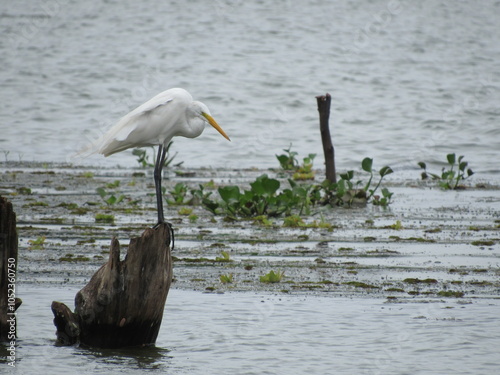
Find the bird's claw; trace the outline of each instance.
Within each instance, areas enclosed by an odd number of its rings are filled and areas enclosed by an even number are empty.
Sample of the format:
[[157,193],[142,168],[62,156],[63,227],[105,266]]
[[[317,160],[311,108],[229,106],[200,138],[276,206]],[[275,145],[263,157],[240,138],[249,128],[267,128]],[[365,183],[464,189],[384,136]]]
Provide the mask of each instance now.
[[152,228],[156,230],[160,225],[165,224],[166,224],[169,230],[170,236],[170,243],[167,242],[166,244],[168,247],[171,243],[171,249],[173,252],[174,248],[175,240],[174,229],[171,223],[163,221],[164,222],[159,222]]

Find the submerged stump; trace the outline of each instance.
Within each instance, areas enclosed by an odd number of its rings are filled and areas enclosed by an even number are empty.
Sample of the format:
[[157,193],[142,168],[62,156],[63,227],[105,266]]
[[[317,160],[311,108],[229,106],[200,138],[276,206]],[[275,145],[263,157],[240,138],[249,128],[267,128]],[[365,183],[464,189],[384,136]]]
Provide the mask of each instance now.
[[78,343],[94,347],[113,348],[154,344],[160,328],[165,303],[172,279],[172,265],[170,247],[170,230],[167,224],[161,224],[156,229],[149,228],[144,231],[141,237],[131,239],[125,260],[120,261],[120,243],[115,237],[111,243],[109,259],[93,276],[87,285],[76,294],[74,314],[65,304],[54,301],[51,306],[55,317],[54,322],[57,328],[56,335],[60,344],[67,345]]
[[18,249],[18,239],[16,227],[16,215],[13,209],[11,202],[0,196],[0,341],[6,341],[8,342],[15,341],[16,335],[16,325],[17,321],[15,312],[22,302],[20,298],[16,298],[16,288]]

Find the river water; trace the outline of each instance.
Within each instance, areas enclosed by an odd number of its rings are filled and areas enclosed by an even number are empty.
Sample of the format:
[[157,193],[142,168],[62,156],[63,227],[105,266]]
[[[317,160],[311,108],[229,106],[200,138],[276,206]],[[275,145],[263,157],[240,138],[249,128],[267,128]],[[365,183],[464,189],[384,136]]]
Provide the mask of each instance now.
[[20,310],[18,331],[21,338],[18,342],[16,372],[24,374],[45,373],[86,374],[128,374],[157,372],[172,374],[448,374],[498,374],[499,364],[500,327],[497,323],[500,310],[500,300],[479,300],[473,303],[462,304],[453,299],[445,303],[387,303],[380,299],[364,298],[336,298],[313,296],[281,296],[247,293],[205,294],[198,292],[171,290],[156,347],[152,348],[113,350],[94,350],[72,347],[58,347],[54,345],[55,337],[49,305],[52,299],[61,300],[71,306],[78,288],[60,287],[49,288],[26,284],[20,286],[19,290],[26,302]]
[[127,152],[105,159],[98,155],[79,161],[71,158],[75,151],[99,135],[126,113],[159,92],[171,87],[185,87],[197,99],[206,103],[214,116],[232,139],[231,144],[210,128],[197,140],[177,139],[172,149],[179,153],[175,159],[188,167],[277,167],[275,155],[292,143],[300,158],[310,153],[319,153],[316,166],[321,168],[322,156],[315,96],[329,92],[332,96],[331,126],[336,152],[338,171],[357,167],[364,156],[374,157],[376,166],[389,165],[398,170],[413,170],[419,160],[438,164],[450,152],[464,154],[471,167],[484,178],[499,178],[500,127],[498,123],[500,96],[500,6],[499,2],[378,0],[370,1],[278,1],[272,2],[240,1],[103,1],[45,0],[38,2],[20,0],[3,4],[0,10],[2,37],[0,41],[0,149],[7,160],[61,161],[82,164],[136,166],[136,158]]

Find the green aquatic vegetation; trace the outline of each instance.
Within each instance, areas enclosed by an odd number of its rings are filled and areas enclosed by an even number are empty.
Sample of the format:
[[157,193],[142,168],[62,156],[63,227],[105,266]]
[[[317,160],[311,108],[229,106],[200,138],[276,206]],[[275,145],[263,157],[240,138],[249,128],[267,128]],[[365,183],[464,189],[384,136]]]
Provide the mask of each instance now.
[[355,175],[353,169],[339,175],[340,178],[337,183],[332,183],[326,180],[321,184],[314,187],[312,191],[314,196],[321,204],[329,204],[333,206],[344,206],[351,207],[355,202],[365,203],[370,201],[375,205],[386,207],[390,204],[393,193],[386,188],[381,188],[382,197],[375,194],[379,188],[384,178],[394,171],[388,166],[384,166],[378,171],[379,179],[373,188],[372,185],[375,173],[373,169],[373,159],[366,157],[361,161],[361,169],[370,174],[367,182],[365,183],[361,180],[354,180]]
[[492,282],[486,281],[472,281],[468,282],[468,284],[476,286],[492,286],[493,284]]
[[48,217],[44,217],[40,218],[41,221],[54,224],[62,224],[64,223],[64,219],[62,218],[57,218],[59,217],[54,218]]
[[456,291],[451,291],[447,290],[445,291],[441,291],[437,293],[438,296],[445,297],[451,297],[460,298],[464,296],[464,292]]
[[37,201],[35,202],[31,202],[27,204],[23,205],[23,208],[30,207],[46,207],[49,205],[45,202]]
[[263,276],[260,276],[260,282],[265,283],[279,283],[282,279],[284,277],[284,273],[285,272],[281,271],[274,272],[272,269],[269,273]]
[[478,268],[480,269],[473,269],[472,272],[479,273],[487,273],[488,271],[488,269],[484,269]]
[[171,195],[173,199],[169,199],[167,198],[166,200],[169,205],[182,205],[187,204],[187,200],[185,203],[185,199],[187,195],[188,189],[187,185],[181,182],[180,182],[175,185],[173,190],[169,191],[170,196]]
[[403,282],[414,285],[415,284],[435,284],[439,282],[435,279],[427,278],[428,279],[411,278],[407,278],[403,280]]
[[231,186],[219,187],[218,192],[222,200],[218,202],[210,200],[207,198],[203,200],[204,206],[214,214],[221,213],[231,218],[235,219],[239,216],[244,217],[252,217],[265,215],[268,216],[277,216],[284,212],[287,208],[286,202],[276,193],[280,186],[279,181],[268,177],[267,175],[262,175],[255,180],[251,185],[251,189],[241,192],[238,186]]
[[83,172],[76,177],[79,177],[83,178],[87,178],[89,179],[94,177],[94,173],[89,171],[85,172]]
[[368,284],[363,282],[355,281],[348,281],[350,282],[345,282],[342,284],[346,285],[353,286],[357,288],[372,289],[379,289],[379,287],[374,285]]
[[198,205],[204,202],[204,200],[210,201],[208,199],[212,192],[206,192],[203,184],[199,184],[198,188],[191,189],[184,183],[180,182],[175,185],[173,189],[168,192],[170,198],[166,198],[167,203],[170,205]]
[[191,223],[195,223],[197,222],[199,218],[198,215],[194,214],[190,214],[188,217],[188,219],[190,222]]
[[222,251],[220,257],[216,257],[215,260],[215,261],[220,262],[232,262],[232,260],[230,258],[230,254],[228,252],[224,251]]
[[490,240],[476,240],[471,242],[471,245],[478,246],[492,246],[496,243],[494,241]]
[[468,166],[468,162],[463,161],[464,156],[462,155],[457,158],[455,153],[451,153],[446,155],[449,170],[448,168],[443,167],[440,175],[428,172],[427,171],[427,167],[425,162],[419,162],[418,165],[423,171],[421,174],[422,181],[430,177],[434,180],[437,180],[440,186],[444,189],[454,190],[459,188],[460,182],[472,176],[474,173]]
[[90,244],[94,244],[96,242],[94,238],[89,238],[91,239],[82,240],[78,240],[76,244],[77,245]]
[[219,280],[220,278],[221,283],[225,284],[228,283],[232,283],[233,281],[233,274],[222,274],[224,275],[220,275]]
[[399,292],[404,293],[405,291],[404,289],[392,287],[390,288],[385,289],[386,292]]
[[76,207],[70,211],[71,214],[76,215],[84,215],[90,211],[89,209],[81,207]]
[[111,192],[107,192],[104,188],[100,187],[96,189],[96,191],[101,198],[107,205],[111,206],[118,203],[122,202],[125,197],[123,194],[117,197],[112,193]]
[[281,168],[287,171],[293,171],[297,169],[298,167],[298,162],[296,157],[298,154],[297,152],[291,151],[292,144],[291,143],[288,149],[284,149],[282,150],[286,153],[281,155],[275,155],[278,160],[280,164]]
[[266,227],[270,227],[274,225],[273,221],[269,220],[270,219],[266,216],[268,215],[261,215],[257,216],[252,219],[254,224],[258,224],[262,225]]
[[102,223],[113,223],[115,219],[115,216],[111,214],[96,214],[95,217],[95,222]]
[[306,225],[305,224],[302,218],[298,215],[292,215],[284,218],[283,226],[286,227],[293,227],[291,228],[303,227]]
[[115,180],[115,181],[111,183],[107,183],[106,186],[106,188],[110,189],[114,189],[120,186],[120,182],[119,180]]
[[183,207],[181,208],[177,211],[179,215],[181,215],[186,216],[191,214],[193,210],[192,208]]
[[[221,201],[209,199],[209,194],[204,193],[201,186],[199,190],[193,190],[191,195],[201,195],[201,202],[206,209],[215,215],[220,214],[224,215],[231,220],[235,220],[239,217],[274,217],[284,215],[288,216],[305,214],[309,215],[316,204],[337,206],[344,205],[351,206],[355,200],[360,200],[365,203],[370,200],[377,205],[387,206],[393,194],[386,189],[382,191],[383,199],[375,195],[384,177],[393,172],[391,168],[386,166],[380,169],[379,173],[380,177],[374,188],[371,187],[374,176],[374,172],[372,168],[372,159],[366,157],[362,163],[363,170],[370,173],[369,181],[365,184],[360,180],[353,183],[354,171],[349,171],[342,175],[338,183],[333,184],[328,181],[315,185],[300,183],[288,178],[290,187],[279,191],[281,185],[279,181],[264,174],[258,177],[250,185],[250,189],[241,191],[239,186],[231,185],[217,188]],[[186,204],[187,187],[178,184],[171,194],[175,197],[174,204]],[[332,229],[331,225],[322,220],[314,226]]]
[[290,150],[292,146],[291,143],[288,149],[282,149],[286,154],[276,155],[276,156],[281,168],[286,171],[294,171],[293,178],[295,180],[310,180],[314,179],[315,173],[312,169],[313,165],[314,158],[316,157],[316,154],[310,154],[306,157],[303,158],[303,163],[299,164],[297,157],[298,153]]
[[402,224],[400,220],[397,220],[394,224],[384,227],[384,229],[388,229],[399,230],[403,229],[403,228]]
[[[137,157],[138,164],[144,168],[149,167],[154,167],[156,163],[156,153],[155,148],[151,146],[152,153],[153,157],[152,158],[152,162],[149,161],[150,157],[148,153],[148,149],[142,148],[135,148],[132,150],[132,154]],[[166,148],[167,155],[164,163],[164,167],[168,167],[172,163],[176,156],[177,152],[171,157],[169,151],[173,142],[170,142]],[[179,166],[184,162],[181,162],[175,165]]]
[[28,242],[30,245],[29,249],[32,250],[40,250],[44,248],[45,240],[46,242],[46,238],[45,236],[41,236],[34,240],[29,240]]
[[354,248],[346,247],[342,247],[337,250],[340,252],[351,252],[356,250]]
[[313,161],[316,155],[317,154],[309,154],[307,157],[303,158],[303,163],[297,168],[295,173],[292,175],[293,180],[313,180],[315,176],[315,172],[312,169],[313,165]]
[[90,261],[90,258],[86,257],[81,255],[75,256],[72,254],[67,254],[63,257],[60,257],[59,260],[61,262],[83,262]]
[[433,243],[437,242],[433,239],[429,239],[420,237],[410,237],[403,240],[419,242],[424,243]]
[[24,187],[20,187],[16,189],[18,194],[25,195],[30,195],[32,194],[32,190],[30,188]]

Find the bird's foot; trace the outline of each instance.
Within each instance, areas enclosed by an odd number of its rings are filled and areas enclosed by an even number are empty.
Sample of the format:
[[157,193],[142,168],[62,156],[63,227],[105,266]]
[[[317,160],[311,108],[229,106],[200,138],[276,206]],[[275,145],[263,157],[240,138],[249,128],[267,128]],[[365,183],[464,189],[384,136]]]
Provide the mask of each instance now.
[[168,247],[171,243],[171,249],[173,252],[174,248],[175,239],[174,230],[172,224],[168,222],[164,221],[160,221],[152,228],[156,230],[160,225],[165,224],[166,224],[169,230],[170,234],[170,243],[166,243]]

